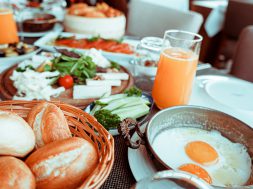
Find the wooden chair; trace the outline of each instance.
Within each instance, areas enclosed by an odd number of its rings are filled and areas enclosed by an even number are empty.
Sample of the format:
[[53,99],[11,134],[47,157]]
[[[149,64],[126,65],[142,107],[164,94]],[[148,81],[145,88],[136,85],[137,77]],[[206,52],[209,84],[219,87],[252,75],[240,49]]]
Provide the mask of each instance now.
[[235,54],[234,52],[233,62],[231,70],[231,74],[235,76],[248,81],[253,82],[253,25],[247,27],[241,32],[238,43],[236,49]]

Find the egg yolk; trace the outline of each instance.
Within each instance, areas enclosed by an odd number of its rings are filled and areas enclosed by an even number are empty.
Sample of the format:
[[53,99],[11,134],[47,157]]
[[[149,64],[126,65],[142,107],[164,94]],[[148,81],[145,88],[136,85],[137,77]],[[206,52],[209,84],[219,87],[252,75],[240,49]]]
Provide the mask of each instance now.
[[185,147],[185,151],[189,158],[194,161],[200,164],[204,165],[208,165],[216,163],[218,159],[218,154],[214,148],[212,146],[205,142],[201,141],[195,141],[188,143]]
[[207,183],[212,184],[212,180],[207,171],[199,166],[194,164],[183,164],[185,165],[181,165],[178,169],[189,173],[193,174],[207,182]]

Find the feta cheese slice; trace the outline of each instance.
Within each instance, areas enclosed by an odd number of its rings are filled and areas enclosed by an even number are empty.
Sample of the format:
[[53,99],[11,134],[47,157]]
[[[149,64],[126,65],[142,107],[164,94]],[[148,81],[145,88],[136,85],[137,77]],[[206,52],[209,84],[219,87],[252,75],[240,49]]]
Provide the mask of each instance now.
[[102,85],[103,87],[103,85],[116,86],[120,86],[121,84],[121,80],[98,80],[86,79],[86,84],[89,86],[98,86]]
[[73,88],[73,99],[85,99],[94,98],[98,98],[102,97],[105,93],[111,93],[111,86],[107,85],[99,86],[95,86],[79,85],[75,85]]

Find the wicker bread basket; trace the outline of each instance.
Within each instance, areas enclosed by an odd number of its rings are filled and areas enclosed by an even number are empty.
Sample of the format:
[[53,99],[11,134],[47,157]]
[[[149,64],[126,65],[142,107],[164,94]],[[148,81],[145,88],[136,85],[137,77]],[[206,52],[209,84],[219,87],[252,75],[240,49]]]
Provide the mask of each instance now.
[[[112,168],[114,160],[114,140],[112,136],[101,124],[97,122],[95,118],[81,110],[73,106],[65,104],[58,102],[51,102],[58,106],[63,112],[68,122],[70,130],[73,136],[81,137],[93,143],[96,148],[99,155],[99,163],[94,171],[90,174],[88,178],[84,180],[80,188],[84,189],[85,188],[99,188],[104,182],[108,176]],[[26,119],[28,113],[32,107],[43,101],[2,101],[0,104],[0,110],[5,110],[14,112],[25,119]]]

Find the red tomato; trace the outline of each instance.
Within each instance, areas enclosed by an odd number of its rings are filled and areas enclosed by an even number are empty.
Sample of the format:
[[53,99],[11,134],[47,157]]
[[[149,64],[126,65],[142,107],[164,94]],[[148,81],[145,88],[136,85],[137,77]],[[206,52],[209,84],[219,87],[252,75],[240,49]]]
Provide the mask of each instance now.
[[64,76],[59,78],[58,81],[59,85],[64,87],[66,89],[71,88],[73,86],[74,82],[72,76],[68,75],[66,75]]

